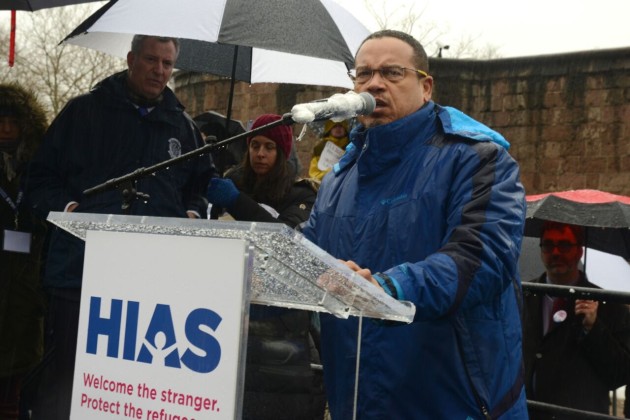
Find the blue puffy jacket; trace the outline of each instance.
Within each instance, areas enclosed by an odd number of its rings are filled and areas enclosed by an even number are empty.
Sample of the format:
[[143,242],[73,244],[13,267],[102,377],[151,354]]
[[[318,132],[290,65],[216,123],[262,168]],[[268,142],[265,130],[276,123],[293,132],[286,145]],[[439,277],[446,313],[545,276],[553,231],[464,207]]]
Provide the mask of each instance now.
[[[429,102],[422,109],[400,120],[366,130],[361,125],[351,133],[352,145],[332,173],[325,177],[310,219],[303,229],[306,237],[337,258],[350,260],[392,279],[384,288],[392,295],[416,304],[416,317],[410,325],[391,325],[368,319],[363,321],[357,410],[359,419],[527,419],[522,372],[520,305],[520,281],[517,268],[525,214],[525,194],[519,179],[518,165],[506,151],[507,143],[500,135],[456,110]],[[358,318],[344,320],[325,314],[322,318],[322,349],[327,395],[334,420],[352,418]]]

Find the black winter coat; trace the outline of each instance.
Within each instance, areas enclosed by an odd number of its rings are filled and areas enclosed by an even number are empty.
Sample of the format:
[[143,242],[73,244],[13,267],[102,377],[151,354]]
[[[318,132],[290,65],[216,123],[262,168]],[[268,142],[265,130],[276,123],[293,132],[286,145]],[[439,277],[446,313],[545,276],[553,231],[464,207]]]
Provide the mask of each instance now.
[[[20,130],[20,143],[14,154],[6,154],[0,151],[0,377],[6,377],[27,372],[39,362],[43,354],[43,326],[44,298],[41,288],[40,272],[41,268],[41,253],[46,233],[46,224],[31,214],[23,194],[20,194],[25,167],[39,146],[47,125],[44,109],[37,101],[35,95],[20,86],[11,84],[1,84],[0,89],[0,108],[10,109],[15,112]],[[21,253],[4,250],[5,235],[16,230],[15,222],[16,214],[17,209],[17,231],[30,234],[31,240],[30,253]]]
[[[204,194],[213,169],[207,156],[177,164],[138,181],[137,190],[150,196],[148,200],[134,200],[128,210],[123,212],[121,191],[117,189],[86,196],[83,191],[113,178],[121,177],[139,168],[152,166],[203,146],[201,135],[171,90],[166,88],[163,93],[163,99],[147,116],[142,116],[129,98],[126,85],[127,71],[109,77],[98,84],[87,94],[72,99],[55,119],[46,134],[42,146],[31,164],[27,192],[35,212],[44,219],[51,210],[61,212],[70,201],[80,203],[75,212],[109,214],[125,214],[170,217],[185,217],[188,210],[197,211],[203,218],[207,205]],[[65,232],[55,228],[52,234],[44,282],[45,286],[57,288],[79,288],[81,283],[84,243]]]
[[[243,420],[309,420],[322,419],[324,415],[325,401],[322,372],[311,368],[311,364],[320,364],[318,345],[319,341],[319,324],[316,315],[306,311],[258,305],[251,305],[248,337],[243,415]],[[316,197],[316,189],[311,180],[296,180],[289,192],[273,206],[264,202],[279,213],[277,219],[243,191],[230,210],[230,214],[238,221],[281,222],[293,228],[307,220]],[[236,182],[242,172],[237,169],[227,175]]]
[[[622,304],[600,302],[596,322],[588,335],[583,332],[581,317],[574,315],[575,299],[569,299],[566,306],[567,318],[543,337],[542,307],[544,295],[526,295],[524,299],[523,322],[523,340],[527,399],[576,409],[606,414],[609,412],[609,391],[626,384],[630,378],[630,315],[627,307]],[[531,420],[552,419],[551,415],[530,411]],[[599,288],[588,281],[583,273],[576,286]],[[532,282],[540,283],[545,281],[544,275]],[[571,417],[555,416],[557,420]]]

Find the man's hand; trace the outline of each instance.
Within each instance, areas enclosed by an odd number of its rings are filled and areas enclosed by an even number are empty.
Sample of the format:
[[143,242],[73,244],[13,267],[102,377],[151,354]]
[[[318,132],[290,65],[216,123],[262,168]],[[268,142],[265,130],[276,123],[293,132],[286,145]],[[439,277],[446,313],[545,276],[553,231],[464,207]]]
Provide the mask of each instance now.
[[349,268],[376,286],[382,289],[379,283],[373,278],[370,270],[366,268],[362,268],[358,266],[355,262],[350,260],[346,261],[340,260],[342,262]]
[[584,315],[582,323],[583,327],[587,333],[589,332],[595,323],[597,316],[597,310],[599,303],[598,301],[588,300],[575,300],[575,315]]

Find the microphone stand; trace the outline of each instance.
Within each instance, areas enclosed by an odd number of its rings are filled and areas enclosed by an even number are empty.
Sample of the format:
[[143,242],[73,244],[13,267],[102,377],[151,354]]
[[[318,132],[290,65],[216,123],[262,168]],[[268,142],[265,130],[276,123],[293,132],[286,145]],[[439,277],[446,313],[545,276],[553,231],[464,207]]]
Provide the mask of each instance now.
[[280,125],[289,125],[294,124],[291,113],[283,114],[281,119],[259,127],[255,129],[232,137],[216,143],[208,144],[199,148],[176,157],[145,168],[146,167],[139,168],[128,174],[108,180],[103,183],[87,189],[82,192],[87,196],[117,188],[121,190],[122,196],[122,209],[127,210],[135,199],[142,199],[147,200],[150,198],[147,194],[137,191],[137,183],[138,179],[152,175],[156,172],[163,169],[167,169],[174,165],[205,155],[216,149],[243,138],[253,136],[258,133]]

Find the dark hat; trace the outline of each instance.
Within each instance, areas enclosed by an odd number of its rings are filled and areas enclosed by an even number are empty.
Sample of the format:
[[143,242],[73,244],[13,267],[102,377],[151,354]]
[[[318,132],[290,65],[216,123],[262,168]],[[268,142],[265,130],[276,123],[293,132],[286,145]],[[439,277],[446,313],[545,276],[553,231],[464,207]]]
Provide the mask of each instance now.
[[[292,143],[293,141],[291,128],[287,125],[282,124],[256,134],[257,135],[261,135],[267,137],[275,142],[277,146],[282,149],[286,158],[288,158],[291,151]],[[252,124],[251,130],[255,129],[281,119],[282,117],[276,114],[262,114]],[[247,144],[249,145],[253,136],[247,137]]]

